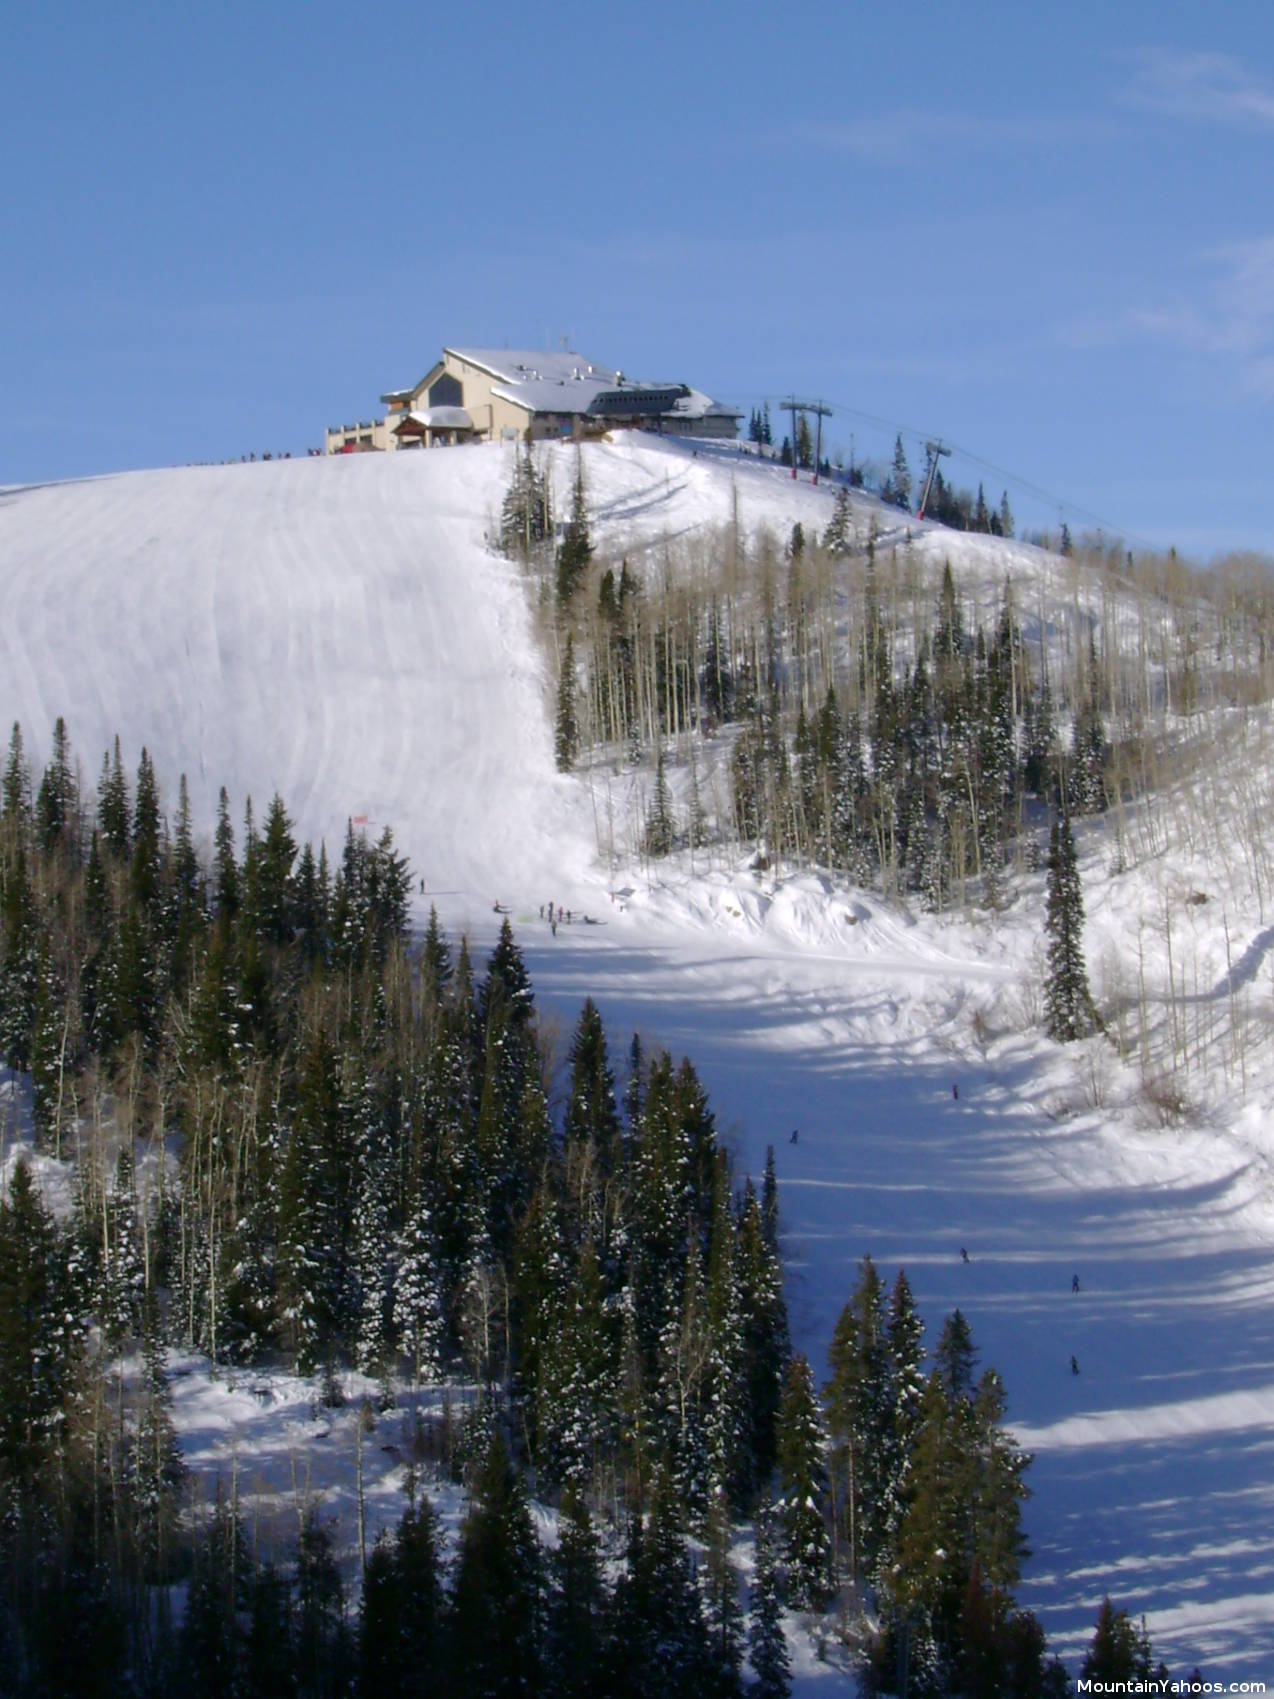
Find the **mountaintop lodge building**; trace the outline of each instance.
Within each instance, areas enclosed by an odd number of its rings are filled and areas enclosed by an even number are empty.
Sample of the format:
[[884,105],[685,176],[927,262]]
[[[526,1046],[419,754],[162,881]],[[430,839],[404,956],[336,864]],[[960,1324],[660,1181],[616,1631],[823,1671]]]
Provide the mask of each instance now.
[[454,445],[467,442],[553,439],[623,428],[640,428],[681,436],[735,439],[742,414],[681,383],[639,382],[569,351],[556,352],[444,348],[441,358],[413,388],[388,392],[380,397],[389,411],[383,420],[327,429],[326,454]]

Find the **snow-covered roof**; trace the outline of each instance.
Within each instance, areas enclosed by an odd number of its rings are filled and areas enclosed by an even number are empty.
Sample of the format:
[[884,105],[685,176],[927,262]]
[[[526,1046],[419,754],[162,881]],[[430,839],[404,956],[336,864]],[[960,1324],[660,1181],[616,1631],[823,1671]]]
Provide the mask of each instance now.
[[456,348],[446,347],[444,352],[478,367],[503,383],[520,385],[538,381],[560,384],[575,381],[595,381],[613,387],[620,379],[620,372],[590,361],[574,351],[530,351]]
[[[381,398],[389,405],[422,394],[442,370],[447,357],[475,367],[493,378],[492,394],[532,413],[591,417],[598,419],[638,418],[670,413],[682,418],[725,417],[737,420],[741,415],[684,383],[669,381],[640,381],[571,350],[550,351],[447,347],[443,349],[444,361],[434,366],[413,391],[389,391]],[[408,416],[422,420],[425,414],[415,411]],[[440,415],[443,410],[430,408],[430,415]]]
[[654,385],[625,382],[621,387],[612,381],[581,377],[559,381],[537,378],[518,383],[499,382],[492,385],[492,394],[536,413],[556,413],[611,417],[631,413],[652,413],[669,411],[683,392],[684,386],[674,384]]
[[473,430],[473,421],[467,410],[462,407],[451,405],[442,405],[420,410],[412,410],[405,415],[401,424],[394,426],[397,433],[409,421],[427,429],[454,429]]
[[637,381],[572,351],[549,352],[447,348],[445,353],[478,367],[496,379],[491,393],[533,412],[607,417],[667,412],[690,391],[684,383]]
[[702,392],[691,388],[674,405],[671,411],[679,417],[697,418],[710,417],[723,417],[737,420],[743,416],[739,410],[724,403],[716,402]]

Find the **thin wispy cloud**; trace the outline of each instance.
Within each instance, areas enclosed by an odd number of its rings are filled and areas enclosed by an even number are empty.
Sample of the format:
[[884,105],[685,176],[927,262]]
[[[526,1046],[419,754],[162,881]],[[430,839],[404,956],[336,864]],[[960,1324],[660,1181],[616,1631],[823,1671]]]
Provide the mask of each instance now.
[[1274,84],[1254,76],[1236,57],[1216,52],[1185,52],[1164,48],[1145,48],[1134,56],[1134,75],[1124,95],[1127,105],[1176,117],[1254,129],[1274,128]]
[[938,146],[961,146],[971,149],[988,150],[1012,146],[1053,147],[1107,138],[1113,129],[1105,118],[1039,114],[1002,115],[972,112],[937,112],[927,109],[903,107],[880,113],[860,115],[845,121],[806,123],[794,128],[795,139],[808,145],[878,162],[905,158]]
[[1232,376],[1243,393],[1274,400],[1274,235],[1227,244],[1200,254],[1196,267],[1197,281],[1193,289],[1180,282],[1171,297],[1105,315],[1091,315],[1065,329],[1058,340],[1075,347],[1099,347],[1146,341],[1212,360]]

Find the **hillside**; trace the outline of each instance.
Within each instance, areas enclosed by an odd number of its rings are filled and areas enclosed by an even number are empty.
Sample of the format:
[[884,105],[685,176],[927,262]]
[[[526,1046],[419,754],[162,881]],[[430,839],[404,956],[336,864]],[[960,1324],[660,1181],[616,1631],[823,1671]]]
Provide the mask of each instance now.
[[[744,1172],[776,1145],[794,1335],[820,1372],[832,1326],[864,1252],[888,1275],[905,1264],[931,1331],[959,1303],[983,1356],[1004,1374],[1016,1433],[1036,1454],[1026,1525],[1033,1550],[1021,1596],[1074,1667],[1105,1592],[1140,1614],[1174,1671],[1258,1677],[1274,1631],[1263,1463],[1274,1401],[1270,1252],[1274,1237],[1268,1121],[1274,1090],[1263,988],[1269,973],[1261,878],[1218,853],[1227,800],[1249,785],[1253,808],[1269,799],[1265,722],[1222,722],[1198,814],[1158,807],[1116,822],[1091,823],[1081,836],[1094,990],[1136,977],[1140,958],[1158,985],[1169,919],[1182,995],[1152,1015],[1194,1033],[1187,1106],[1168,1126],[1149,1125],[1138,1073],[1096,1042],[1076,1055],[1044,1042],[1036,1027],[1044,876],[1023,870],[1002,913],[919,917],[811,871],[760,875],[723,851],[643,866],[622,824],[637,816],[650,772],[597,761],[576,777],[554,772],[550,695],[523,573],[485,548],[509,473],[505,453],[477,451],[182,469],[0,494],[0,567],[11,613],[0,634],[1,715],[21,722],[37,762],[61,713],[91,781],[116,731],[130,767],[145,740],[171,801],[182,770],[206,836],[224,782],[234,811],[282,793],[302,835],[339,847],[350,815],[391,827],[450,930],[490,942],[496,900],[511,908],[541,1006],[569,1023],[586,993],[599,1004],[617,1050],[631,1030],[693,1057]],[[822,532],[833,496],[740,457],[632,439],[585,450],[595,542],[651,570],[676,569],[683,541],[728,526]],[[910,548],[926,570],[949,558],[961,597],[989,620],[1008,574],[1041,642],[1060,641],[1065,606],[1100,593],[1069,563],[1022,545],[916,527]],[[547,929],[540,910],[549,900],[600,923]],[[570,485],[565,451],[553,466],[559,492]]]

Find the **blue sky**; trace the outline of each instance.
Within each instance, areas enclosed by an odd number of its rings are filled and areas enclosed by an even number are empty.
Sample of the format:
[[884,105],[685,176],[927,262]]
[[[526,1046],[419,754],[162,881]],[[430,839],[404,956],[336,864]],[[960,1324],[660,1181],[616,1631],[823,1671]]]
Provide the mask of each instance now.
[[1035,523],[1095,516],[1127,534],[1204,558],[1229,547],[1274,551],[1274,169],[1274,10],[1267,4],[770,4],[433,4],[80,5],[7,7],[0,28],[0,484],[318,445],[324,424],[371,415],[380,391],[418,378],[443,343],[574,347],[639,375],[684,379],[745,406],[796,389],[836,404],[831,444],[884,456],[899,422],[914,465],[925,432],[959,445],[952,472]]

